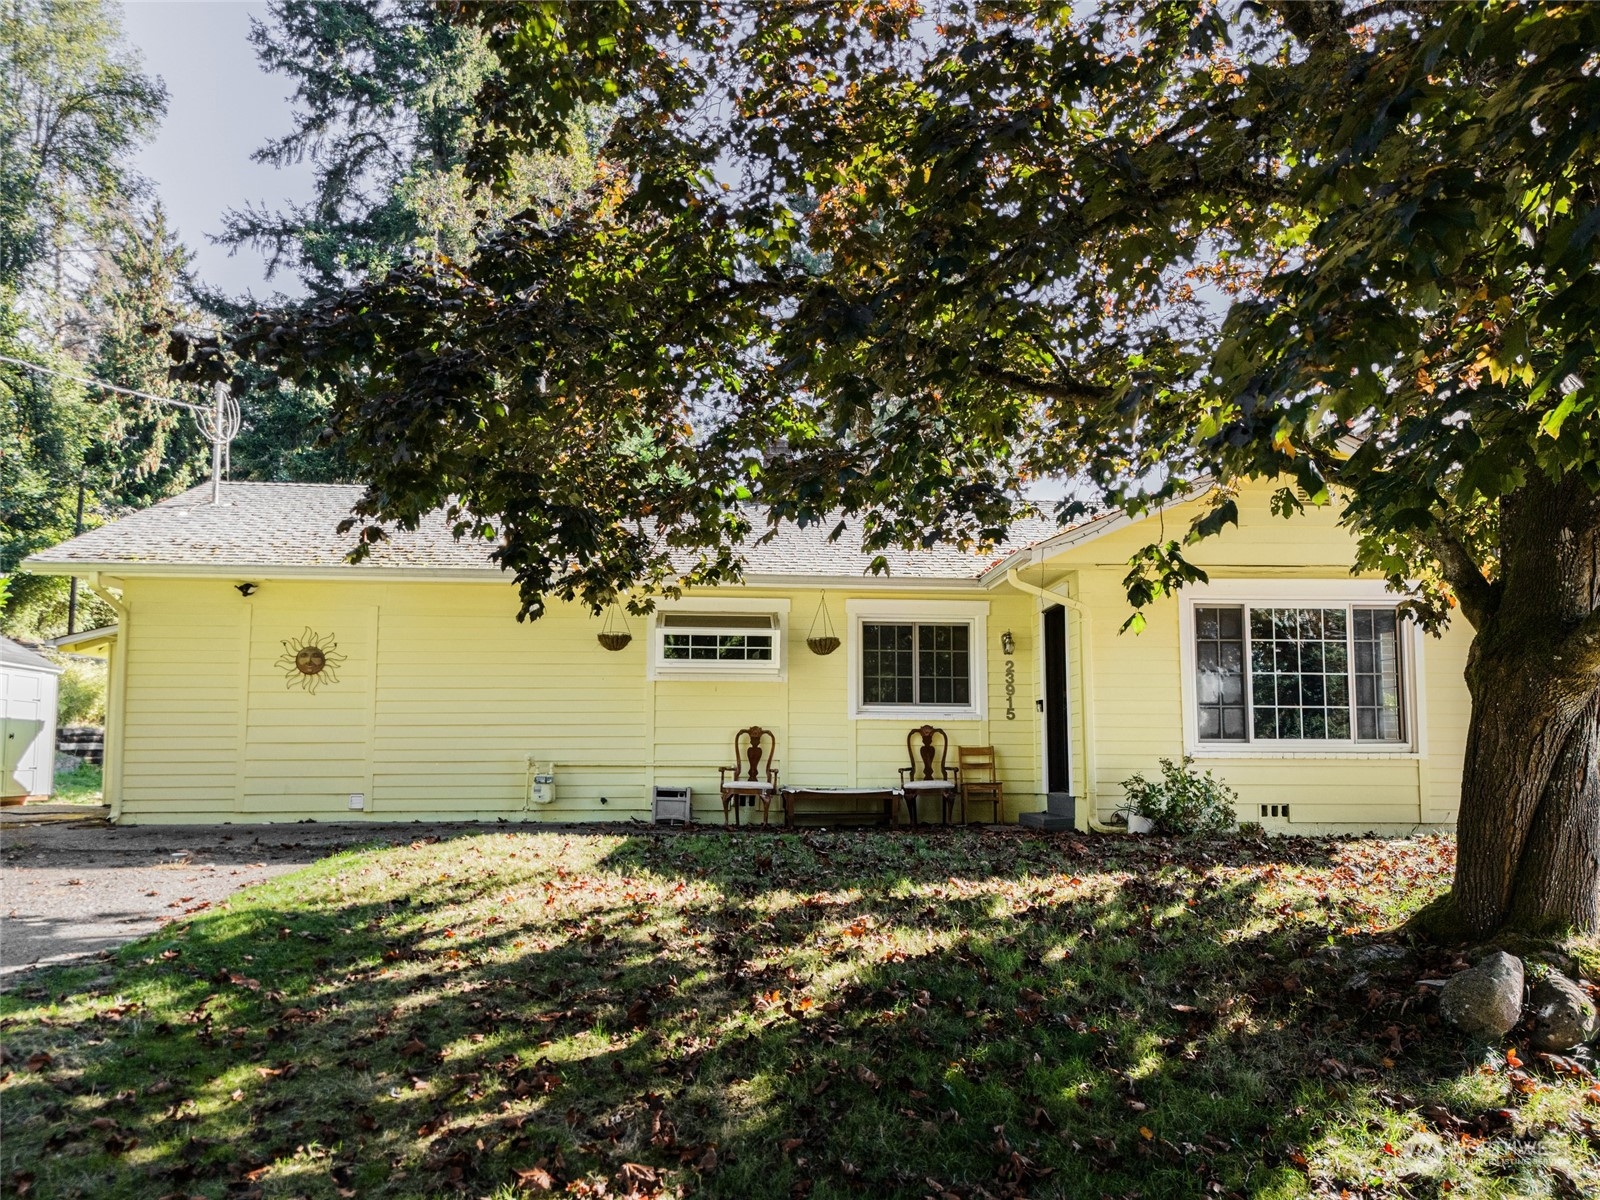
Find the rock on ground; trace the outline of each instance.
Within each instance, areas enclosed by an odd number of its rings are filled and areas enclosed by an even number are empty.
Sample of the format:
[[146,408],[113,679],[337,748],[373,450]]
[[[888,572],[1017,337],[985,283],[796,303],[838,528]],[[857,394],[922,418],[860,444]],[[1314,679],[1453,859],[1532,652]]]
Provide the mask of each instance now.
[[1595,1004],[1581,986],[1562,974],[1551,973],[1533,987],[1530,1002],[1532,1025],[1531,1045],[1537,1050],[1559,1052],[1578,1046],[1594,1035],[1597,1028],[1597,1013]]
[[1487,956],[1473,967],[1455,974],[1445,985],[1440,998],[1440,1013],[1446,1020],[1472,1035],[1497,1040],[1515,1027],[1521,1016],[1524,982],[1522,960],[1503,951],[1497,951]]

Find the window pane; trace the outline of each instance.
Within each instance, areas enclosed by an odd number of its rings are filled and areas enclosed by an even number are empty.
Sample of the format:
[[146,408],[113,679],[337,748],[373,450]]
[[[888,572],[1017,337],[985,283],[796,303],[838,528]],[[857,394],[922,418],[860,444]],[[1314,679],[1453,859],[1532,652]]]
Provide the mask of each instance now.
[[1195,611],[1196,673],[1198,735],[1201,740],[1243,740],[1245,720],[1243,668],[1243,617],[1241,608],[1197,607]]
[[870,705],[881,704],[911,704],[914,700],[914,681],[913,651],[914,625],[862,624],[863,703]]
[[1402,741],[1398,620],[1397,612],[1391,609],[1359,609],[1354,612],[1353,627],[1355,704],[1357,737],[1363,740],[1384,741]]
[[965,624],[921,625],[916,626],[917,654],[916,704],[960,707],[970,703],[970,627]]
[[1253,608],[1250,612],[1253,711],[1253,735],[1260,740],[1349,739],[1349,722],[1346,632],[1347,614],[1343,608]]
[[667,632],[662,637],[662,661],[683,662],[736,662],[756,661],[771,662],[773,658],[773,634],[739,634],[704,632]]

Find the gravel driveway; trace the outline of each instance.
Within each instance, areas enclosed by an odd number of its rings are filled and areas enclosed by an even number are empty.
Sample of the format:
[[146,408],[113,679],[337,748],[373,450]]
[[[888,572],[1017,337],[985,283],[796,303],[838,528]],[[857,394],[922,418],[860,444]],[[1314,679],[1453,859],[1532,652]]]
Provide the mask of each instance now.
[[[239,889],[294,870],[349,845],[383,838],[387,831],[370,826],[306,825],[113,827],[93,822],[0,823],[0,988],[12,986],[27,969],[107,950],[227,898]],[[405,826],[408,842],[420,827]]]

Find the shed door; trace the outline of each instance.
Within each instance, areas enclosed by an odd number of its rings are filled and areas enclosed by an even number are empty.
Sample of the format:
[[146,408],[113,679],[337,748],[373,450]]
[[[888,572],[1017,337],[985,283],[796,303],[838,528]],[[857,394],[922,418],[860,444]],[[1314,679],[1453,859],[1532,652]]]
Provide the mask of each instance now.
[[50,785],[43,755],[52,752],[44,735],[48,723],[45,710],[47,677],[33,671],[0,671],[0,687],[3,691],[3,772],[0,788],[7,797],[43,795]]

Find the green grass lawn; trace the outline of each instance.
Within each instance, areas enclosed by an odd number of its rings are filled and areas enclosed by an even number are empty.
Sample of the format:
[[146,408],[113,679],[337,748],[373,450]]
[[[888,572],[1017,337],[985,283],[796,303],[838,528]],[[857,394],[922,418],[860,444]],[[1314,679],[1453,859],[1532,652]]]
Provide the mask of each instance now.
[[629,834],[491,832],[345,853],[184,918],[105,963],[39,975],[3,998],[3,1186],[36,1197],[506,1197],[527,1195],[780,1197],[1579,1196],[1600,1188],[1600,1094],[1580,1063],[1476,1046],[1439,1023],[1426,980],[1466,964],[1444,951],[1357,970],[1351,957],[1445,887],[1452,862],[1448,839],[1172,842],[987,833]]
[[90,763],[84,763],[71,771],[58,773],[55,777],[55,787],[50,801],[60,803],[96,805],[103,803],[102,780],[102,768]]

